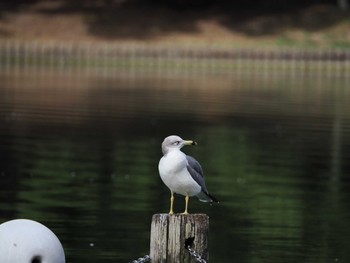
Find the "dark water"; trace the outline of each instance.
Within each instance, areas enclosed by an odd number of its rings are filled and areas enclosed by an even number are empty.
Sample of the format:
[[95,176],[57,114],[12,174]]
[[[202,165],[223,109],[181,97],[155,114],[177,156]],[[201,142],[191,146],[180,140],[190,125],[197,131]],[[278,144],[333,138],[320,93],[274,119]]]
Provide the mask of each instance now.
[[[210,262],[350,262],[350,84],[349,77],[316,74],[300,75],[281,71],[272,73],[246,72],[218,75],[192,75],[158,74],[153,75],[126,73],[113,76],[95,74],[83,75],[72,73],[9,73],[0,75],[0,222],[16,218],[28,218],[42,222],[55,232],[63,244],[68,262],[127,262],[149,253],[149,233],[152,214],[169,211],[169,192],[160,180],[157,169],[158,160],[161,156],[160,143],[166,135],[175,134],[198,141],[199,146],[183,150],[198,159],[203,166],[209,191],[221,201],[219,205],[211,206],[191,198],[190,213],[202,212],[210,215]],[[184,208],[184,197],[176,196],[175,211],[182,212]]]

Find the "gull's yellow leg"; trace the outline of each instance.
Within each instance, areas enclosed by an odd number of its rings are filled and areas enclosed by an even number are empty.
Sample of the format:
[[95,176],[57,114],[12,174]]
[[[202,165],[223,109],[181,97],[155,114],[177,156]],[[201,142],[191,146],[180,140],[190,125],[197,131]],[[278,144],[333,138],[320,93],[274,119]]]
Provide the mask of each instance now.
[[189,198],[188,194],[186,194],[185,201],[185,210],[183,214],[186,215],[188,214],[188,206]]
[[172,190],[171,193],[170,204],[170,208],[169,215],[170,215],[174,214],[173,210],[174,196]]

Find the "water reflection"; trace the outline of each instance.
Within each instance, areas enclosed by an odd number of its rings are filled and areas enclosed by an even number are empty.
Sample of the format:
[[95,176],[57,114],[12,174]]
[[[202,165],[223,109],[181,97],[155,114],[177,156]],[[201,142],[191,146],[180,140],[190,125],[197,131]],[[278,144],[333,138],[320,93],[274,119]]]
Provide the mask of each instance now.
[[[199,147],[184,150],[201,161],[205,172],[208,189],[221,200],[220,205],[209,206],[192,199],[189,212],[206,212],[211,218],[210,255],[211,262],[330,262],[349,260],[350,230],[348,226],[350,133],[349,82],[348,78],[313,75],[291,76],[282,71],[274,75],[255,72],[225,75],[189,76],[132,75],[122,74],[111,76],[68,74],[2,74],[0,93],[0,183],[1,221],[17,218],[29,218],[40,221],[52,228],[60,238],[65,248],[68,262],[126,262],[148,253],[151,214],[167,211],[169,194],[158,175],[157,166],[160,156],[160,143],[169,133],[198,140]],[[177,195],[174,210],[182,212],[184,199]]]

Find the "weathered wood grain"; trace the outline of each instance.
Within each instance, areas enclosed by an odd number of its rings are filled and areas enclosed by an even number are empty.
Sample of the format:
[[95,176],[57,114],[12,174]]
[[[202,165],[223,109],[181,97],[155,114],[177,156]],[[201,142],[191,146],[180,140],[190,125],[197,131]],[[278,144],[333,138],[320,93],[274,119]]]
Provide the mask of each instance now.
[[191,258],[190,254],[185,248],[185,241],[192,237],[193,239],[192,248],[208,261],[208,245],[209,223],[209,217],[204,214],[191,214],[187,215],[177,214],[172,215],[166,214],[155,214],[152,219],[151,230],[150,253],[151,263],[195,263],[195,260]]

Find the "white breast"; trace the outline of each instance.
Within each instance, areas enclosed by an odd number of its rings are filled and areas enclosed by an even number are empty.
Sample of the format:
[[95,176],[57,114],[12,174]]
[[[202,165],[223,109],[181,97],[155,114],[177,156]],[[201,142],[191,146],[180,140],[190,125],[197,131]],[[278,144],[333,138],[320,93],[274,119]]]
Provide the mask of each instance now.
[[172,151],[163,156],[160,161],[158,166],[159,170],[160,176],[165,185],[172,191],[179,194],[193,196],[199,194],[201,190],[201,188],[195,181],[191,176],[187,170],[187,163],[186,156],[182,151],[176,150],[177,151]]

